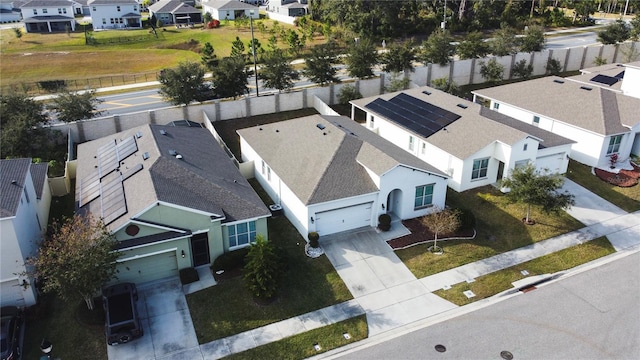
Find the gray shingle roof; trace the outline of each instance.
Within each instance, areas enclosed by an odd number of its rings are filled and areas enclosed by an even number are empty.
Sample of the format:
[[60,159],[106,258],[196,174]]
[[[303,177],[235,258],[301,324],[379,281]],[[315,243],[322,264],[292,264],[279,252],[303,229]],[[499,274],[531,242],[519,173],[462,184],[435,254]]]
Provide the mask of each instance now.
[[395,166],[403,164],[415,167],[445,177],[443,173],[405,152],[351,120],[343,117],[312,115],[311,116],[238,130],[238,132],[305,205],[313,204],[371,193],[379,191],[364,167],[370,167],[372,171],[380,174]]
[[23,158],[21,159],[4,159],[0,160],[0,218],[10,217],[15,216],[20,202],[26,179],[26,177],[31,165],[31,158]]
[[473,93],[485,98],[512,105],[536,114],[547,117],[588,130],[601,135],[609,135],[627,132],[629,130],[623,124],[632,126],[638,122],[637,111],[640,107],[640,100],[597,87],[590,87],[590,91],[581,88],[585,84],[551,76],[542,78],[499,86],[475,91]]
[[[127,222],[129,218],[138,214],[148,207],[160,201],[197,210],[214,215],[224,215],[230,221],[267,216],[271,213],[215,140],[209,131],[203,128],[150,125],[145,125],[83,144],[78,145],[78,162],[76,192],[80,191],[83,179],[88,179],[96,170],[97,160],[95,156],[99,147],[107,143],[133,136],[138,132],[143,136],[135,139],[139,150],[121,162],[120,168],[123,173],[137,165],[142,163],[143,169],[122,182],[128,211],[108,226],[113,230],[118,228]],[[83,206],[99,216],[100,212],[99,201],[95,200]],[[174,150],[182,159],[170,155],[170,150]],[[141,159],[144,152],[149,156],[147,160]],[[164,130],[166,135],[161,135],[160,130]]]
[[32,0],[23,4],[21,7],[45,7],[62,6],[66,7],[68,6],[72,6],[72,2],[71,1],[61,0]]
[[151,12],[156,13],[170,13],[174,14],[183,13],[199,13],[201,11],[192,6],[184,3],[178,0],[161,0],[149,6],[148,8]]
[[47,179],[48,163],[40,163],[36,164],[32,164],[30,168],[30,172],[35,189],[36,194],[38,199],[41,199],[43,191],[44,186]]
[[135,0],[89,0],[87,5],[110,5],[129,4],[137,4],[139,3]]
[[242,2],[235,0],[212,0],[201,3],[215,9],[224,10],[235,10],[254,9],[258,10],[258,7],[254,5]]

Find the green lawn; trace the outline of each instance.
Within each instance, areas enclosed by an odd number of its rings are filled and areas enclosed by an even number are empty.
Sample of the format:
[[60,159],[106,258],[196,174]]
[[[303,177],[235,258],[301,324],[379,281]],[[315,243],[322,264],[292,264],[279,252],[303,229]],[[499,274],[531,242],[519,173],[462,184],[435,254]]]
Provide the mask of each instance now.
[[[290,359],[302,359],[367,338],[368,332],[368,328],[365,315],[361,315],[338,323],[313,330],[236,354],[224,358],[231,360],[239,360],[244,359],[248,360],[259,359],[277,359],[281,360]],[[320,345],[321,351],[316,351],[313,346],[315,344]],[[343,333],[347,333],[352,337],[349,339],[345,339]]]
[[[525,277],[520,271],[527,270],[531,276],[554,273],[563,270],[569,269],[615,252],[615,250],[606,237],[600,237],[589,242],[571,247],[530,261],[477,278],[473,283],[460,283],[447,290],[439,290],[433,293],[460,306],[492,296],[506,290],[513,288],[512,283]],[[469,299],[462,293],[467,290],[471,290],[476,296]]]
[[[305,241],[285,217],[269,218],[269,240],[273,242],[287,259],[287,268],[276,301],[268,305],[257,304],[245,287],[240,276],[223,281],[215,286],[187,296],[187,300],[198,339],[201,344],[232,335],[352,299],[352,296],[327,258],[323,256],[315,259],[308,258],[304,253]],[[267,196],[256,181],[250,181],[264,199]]]
[[608,201],[616,205],[627,212],[634,212],[640,210],[640,185],[636,185],[632,187],[624,188],[612,185],[606,182],[601,180],[596,176],[591,173],[591,167],[579,163],[573,160],[570,160],[566,177],[586,188]]
[[525,214],[525,206],[520,204],[508,204],[503,194],[491,185],[459,193],[449,189],[447,193],[447,204],[454,207],[464,207],[472,210],[476,218],[477,237],[472,240],[456,240],[437,243],[445,250],[443,255],[433,255],[426,250],[427,246],[418,245],[407,249],[395,251],[416,277],[420,278],[453,268],[543,240],[578,229],[585,226],[564,212],[549,215],[545,214],[537,207],[532,207],[532,218],[536,221],[536,225],[524,225],[521,220]]

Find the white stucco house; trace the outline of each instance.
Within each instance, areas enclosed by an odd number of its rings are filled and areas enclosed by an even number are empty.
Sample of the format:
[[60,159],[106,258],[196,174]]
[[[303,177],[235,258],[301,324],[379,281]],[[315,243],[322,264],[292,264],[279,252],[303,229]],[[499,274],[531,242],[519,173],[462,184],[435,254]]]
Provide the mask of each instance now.
[[259,19],[259,7],[250,3],[243,2],[235,0],[210,0],[202,2],[202,10],[203,14],[209,12],[212,16],[212,18],[219,20],[226,20],[224,19],[232,20],[243,17],[248,18]]
[[17,2],[19,1],[3,0],[0,3],[0,23],[7,23],[18,22],[22,20],[22,16],[21,12],[18,7],[18,6],[22,4]]
[[582,82],[552,76],[474,91],[474,102],[480,98],[488,100],[490,108],[501,113],[575,141],[572,146],[571,158],[589,166],[606,167],[612,154],[618,154],[618,162],[628,159],[631,153],[640,154],[640,99],[600,87],[586,85]]
[[33,0],[24,4],[20,7],[26,32],[30,33],[39,32],[62,32],[67,30],[67,28],[71,31],[75,31],[76,23],[74,17],[74,4],[72,1],[60,0]]
[[273,13],[288,16],[295,17],[307,15],[309,11],[308,8],[308,0],[270,0],[267,4],[266,12]]
[[117,250],[120,254],[114,282],[129,282],[140,283],[177,275],[180,269],[192,267],[207,266],[221,254],[248,246],[259,233],[268,239],[267,219],[272,214],[209,131],[196,124],[183,121],[179,123],[198,126],[145,125],[78,145],[76,192],[77,212],[101,218],[118,241]]
[[448,176],[345,117],[313,115],[306,117],[238,130],[243,162],[252,162],[256,178],[276,204],[282,207],[286,216],[305,239],[309,232],[316,231],[320,236],[357,228],[377,225],[379,215],[389,213],[393,218],[408,219],[424,215],[432,211],[435,205],[442,208],[445,203]]
[[25,263],[27,258],[36,255],[38,246],[47,228],[51,198],[51,193],[47,179],[48,164],[33,164],[30,158],[8,159],[0,160],[0,291],[0,298],[1,306],[10,306],[27,307],[35,304],[37,297],[36,287],[33,279],[25,275],[26,270]]
[[450,177],[448,185],[458,192],[495,183],[517,166],[532,162],[541,171],[560,173],[566,172],[572,141],[523,123],[487,109],[479,105],[429,87],[421,87],[352,101],[352,119],[359,112],[364,112],[366,128],[391,142],[413,156],[425,161]]
[[165,24],[185,24],[202,23],[202,12],[198,9],[187,3],[179,0],[161,0],[155,3],[154,3],[148,7],[149,15],[154,16]]
[[90,8],[93,27],[95,29],[113,29],[136,28],[142,28],[142,24],[140,12],[140,6],[136,0],[89,0],[88,4]]

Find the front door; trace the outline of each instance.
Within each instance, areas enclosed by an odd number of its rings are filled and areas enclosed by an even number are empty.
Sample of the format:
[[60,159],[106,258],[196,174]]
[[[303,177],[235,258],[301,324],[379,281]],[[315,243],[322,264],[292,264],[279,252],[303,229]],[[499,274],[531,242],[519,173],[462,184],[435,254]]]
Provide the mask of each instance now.
[[195,267],[203,265],[210,263],[208,240],[207,233],[204,233],[195,235],[191,238],[191,251],[192,255],[193,265]]
[[504,166],[505,166],[504,162],[500,161],[499,162],[497,176],[497,181],[498,181],[502,179],[504,174]]

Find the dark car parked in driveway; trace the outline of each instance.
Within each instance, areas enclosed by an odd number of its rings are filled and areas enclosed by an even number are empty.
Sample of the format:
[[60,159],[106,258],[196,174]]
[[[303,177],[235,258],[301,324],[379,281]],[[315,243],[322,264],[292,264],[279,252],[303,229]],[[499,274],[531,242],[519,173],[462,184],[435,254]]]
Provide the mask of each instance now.
[[136,303],[138,299],[137,287],[132,283],[122,283],[108,287],[103,290],[103,304],[106,315],[105,331],[108,345],[115,345],[125,343],[143,336],[143,330],[137,308]]
[[22,358],[22,348],[24,337],[24,315],[22,311],[16,307],[2,307],[0,310],[1,323],[0,328],[0,352],[2,360],[18,360]]

